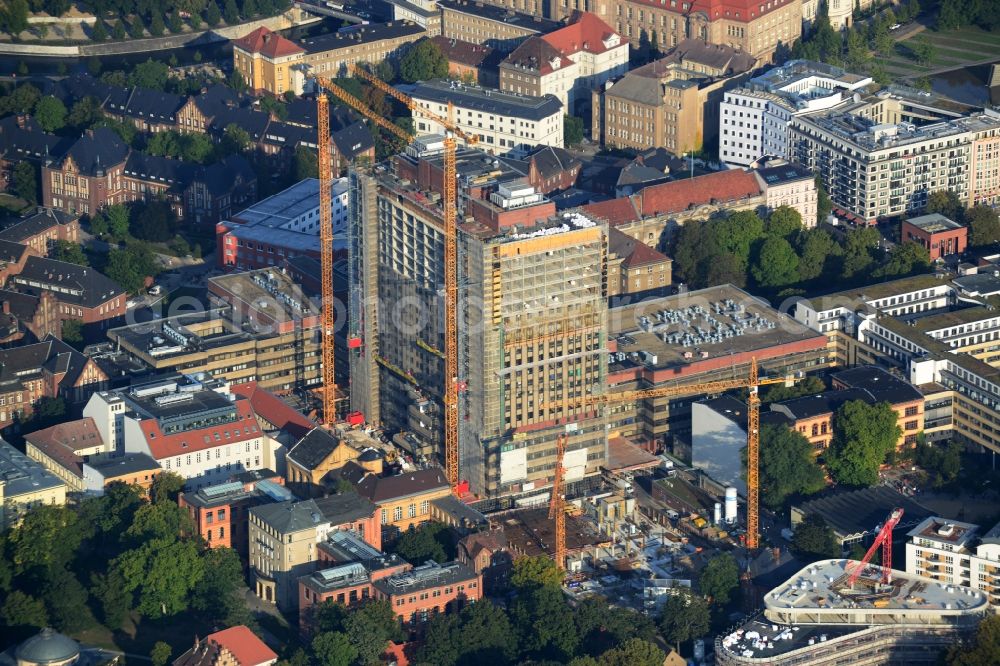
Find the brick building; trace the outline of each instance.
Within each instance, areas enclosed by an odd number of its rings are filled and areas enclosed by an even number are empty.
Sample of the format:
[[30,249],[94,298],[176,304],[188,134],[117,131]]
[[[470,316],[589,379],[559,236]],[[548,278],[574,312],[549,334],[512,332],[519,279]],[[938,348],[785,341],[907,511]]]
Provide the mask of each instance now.
[[429,562],[407,571],[373,581],[374,598],[387,600],[405,627],[416,630],[438,614],[458,611],[468,603],[473,603],[482,597],[482,576],[461,562],[451,562],[443,564]]
[[901,242],[915,242],[928,250],[931,262],[948,256],[962,253],[966,250],[968,239],[968,228],[951,220],[945,216],[935,213],[903,220],[901,226]]
[[270,666],[277,662],[278,656],[258,637],[247,626],[239,625],[210,634],[202,641],[196,637],[194,646],[172,662],[174,666]]
[[298,82],[299,75],[294,68],[301,63],[305,50],[294,42],[264,27],[260,27],[241,38],[233,41],[233,58],[234,70],[240,73],[250,89],[256,94],[268,93],[274,96],[281,96],[285,91],[301,92],[301,83]]
[[86,332],[104,330],[121,321],[125,314],[127,295],[121,286],[92,268],[47,258],[31,256],[27,259],[19,272],[9,278],[8,285],[12,290],[37,297],[46,292],[54,296],[58,303],[57,312],[60,325],[64,320],[76,320],[82,322]]
[[36,212],[25,217],[0,231],[0,240],[26,245],[35,255],[43,257],[48,255],[51,248],[59,241],[77,244],[79,237],[79,217],[48,208],[39,208]]
[[357,492],[368,499],[377,507],[379,519],[384,537],[391,538],[412,527],[418,526],[432,519],[432,504],[434,500],[449,496],[451,492],[451,488],[440,468],[432,467],[425,469],[393,476],[385,476],[367,475],[357,486]]
[[432,42],[437,46],[448,60],[449,64],[449,76],[470,83],[491,87],[498,87],[499,83],[497,70],[499,62],[499,53],[491,47],[444,36],[439,35],[431,38]]

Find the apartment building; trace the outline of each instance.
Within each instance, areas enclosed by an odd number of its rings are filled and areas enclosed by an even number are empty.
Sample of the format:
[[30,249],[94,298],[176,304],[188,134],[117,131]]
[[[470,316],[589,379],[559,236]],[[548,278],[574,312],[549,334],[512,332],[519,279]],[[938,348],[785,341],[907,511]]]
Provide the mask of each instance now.
[[243,37],[233,41],[233,62],[234,70],[240,73],[250,89],[256,94],[267,93],[277,97],[288,91],[300,94],[302,89],[301,75],[296,69],[301,63],[305,50],[294,42],[264,27],[260,27]]
[[621,78],[594,89],[593,94],[591,135],[594,140],[611,147],[645,150],[651,146],[661,146],[676,155],[699,149],[705,142],[713,140],[718,130],[718,108],[723,98],[723,91],[738,84],[756,64],[756,59],[731,47],[709,44],[693,39],[685,39],[670,51],[665,57],[631,71]]
[[936,517],[928,517],[907,534],[911,538],[905,545],[905,565],[907,573],[933,579],[940,583],[970,588],[984,594],[992,605],[1000,605],[1000,525],[984,532],[978,525]]
[[[248,270],[282,266],[285,261],[302,255],[320,259],[319,230],[320,191],[318,178],[306,178],[286,189],[249,206],[216,225],[216,257],[218,268]],[[335,253],[346,254],[346,244],[343,238],[346,231],[348,200],[347,179],[335,179],[331,185],[331,210]]]
[[[837,211],[856,222],[871,224],[882,218],[898,216],[923,209],[931,192],[944,189],[956,192],[966,205],[991,204],[1000,200],[1000,170],[995,168],[1000,142],[1000,114],[989,112],[922,125],[905,122],[883,121],[879,111],[884,99],[873,103],[863,102],[826,112],[795,117],[789,127],[789,157],[820,174]],[[973,155],[992,155],[977,162]],[[974,164],[979,165],[975,174],[971,169]]]
[[66,487],[62,480],[50,472],[41,464],[23,454],[6,441],[0,438],[0,528],[6,530],[17,525],[26,512],[37,506],[44,505],[63,505],[66,500]]
[[[603,383],[602,351],[606,334],[606,226],[578,213],[553,218],[543,201],[510,207],[517,216],[492,226],[463,212],[458,241],[463,258],[458,278],[469,287],[458,320],[484,323],[476,328],[461,326],[459,370],[461,393],[460,473],[475,493],[492,496],[534,489],[552,481],[556,438],[571,426],[565,463],[568,481],[596,473],[605,455],[604,428],[599,416],[586,410],[569,411],[560,403],[599,388]],[[361,259],[352,270],[361,295],[379,295],[378,304],[352,299],[350,334],[359,336],[351,354],[353,408],[364,411],[370,423],[375,408],[378,422],[412,432],[439,456],[442,441],[440,412],[443,335],[437,316],[414,321],[412,326],[379,326],[376,336],[371,321],[389,321],[401,298],[419,305],[423,312],[440,312],[443,275],[441,205],[423,193],[432,190],[429,167],[423,180],[403,180],[384,169],[358,179],[358,221],[366,226],[355,256]],[[503,202],[500,190],[477,191],[474,180],[460,198],[486,197]]]
[[801,217],[803,228],[808,229],[815,227],[818,221],[817,214],[818,193],[814,174],[800,165],[792,163],[776,164],[772,166],[769,162],[767,166],[755,170],[755,174],[765,193],[765,205],[769,213],[780,207],[785,206],[796,210]]
[[749,81],[743,87],[725,92],[719,113],[719,160],[731,165],[748,166],[766,156],[785,158],[789,156],[788,127],[792,117],[833,107],[849,99],[854,91],[863,89],[872,83],[872,78],[847,72],[841,68],[815,61],[793,60]]
[[929,257],[932,262],[952,255],[965,253],[968,240],[968,228],[937,213],[910,218],[902,221],[900,235],[903,242],[914,242],[927,249]]
[[[563,147],[563,119],[565,111],[561,102],[553,96],[536,97],[513,94],[452,81],[436,80],[407,86],[406,91],[417,105],[443,117],[448,115],[449,104],[454,110],[454,121],[463,132],[479,137],[479,149],[495,155],[525,156],[538,145]],[[443,134],[444,126],[415,112],[414,123],[417,136]]]
[[1000,316],[980,297],[967,296],[948,275],[922,275],[845,291],[796,304],[794,315],[797,320],[828,337],[830,354],[840,367],[861,364],[887,364],[899,368],[925,396],[925,432],[934,439],[950,438],[984,450],[1000,451],[1000,373],[997,346],[1000,339]]
[[408,21],[394,21],[385,23],[374,23],[351,26],[332,33],[302,39],[301,43],[305,51],[302,62],[305,71],[332,78],[347,76],[349,66],[365,63],[372,65],[385,61],[397,61],[411,44],[428,36],[427,31],[416,23]]
[[[442,22],[442,33],[444,37],[489,47],[503,54],[511,53],[522,42],[529,37],[553,31],[560,27],[560,23],[543,19],[540,11],[518,12],[493,3],[488,3],[465,0],[440,0],[437,4],[441,8]],[[530,0],[533,4],[537,0]]]
[[584,118],[590,117],[591,90],[628,71],[629,44],[600,18],[590,12],[579,12],[571,16],[566,26],[542,36],[532,36],[519,45],[499,66],[499,85],[501,90],[531,96],[553,95],[560,101],[569,114]]
[[347,530],[355,531],[365,543],[377,550],[381,549],[381,533],[377,522],[375,508],[367,499],[355,493],[344,493],[318,499],[280,502],[251,507],[249,519],[249,558],[255,593],[264,601],[275,604],[283,611],[297,610],[299,597],[298,579],[318,569],[321,563],[320,544],[336,532]]

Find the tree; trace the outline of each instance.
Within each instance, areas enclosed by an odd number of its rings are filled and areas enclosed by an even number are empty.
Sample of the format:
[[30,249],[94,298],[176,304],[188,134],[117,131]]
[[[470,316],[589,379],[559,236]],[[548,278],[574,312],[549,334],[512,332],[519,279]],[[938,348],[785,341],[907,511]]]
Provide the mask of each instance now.
[[28,28],[28,22],[29,6],[27,0],[8,0],[5,4],[4,8],[0,10],[0,23],[2,23],[3,31],[8,33],[15,37]]
[[921,272],[926,272],[930,267],[930,258],[928,249],[921,244],[912,241],[908,241],[894,247],[888,255],[888,259],[873,275],[879,278],[887,278],[902,277]]
[[297,180],[302,180],[308,178],[318,178],[318,157],[315,151],[303,145],[296,146],[294,159],[295,161],[295,176]]
[[35,167],[30,162],[22,161],[15,166],[13,174],[13,190],[16,195],[30,204],[34,204],[38,202],[38,197],[37,193],[38,189]]
[[798,239],[799,263],[799,281],[806,282],[817,279],[831,271],[829,265],[831,258],[838,257],[841,253],[840,246],[836,244],[830,234],[824,230],[815,228],[803,232]]
[[66,118],[66,124],[74,128],[82,130],[90,127],[103,117],[101,109],[100,102],[91,96],[86,96],[73,104]]
[[120,628],[123,624],[131,608],[131,596],[125,589],[125,582],[120,572],[112,570],[107,575],[96,573],[92,576],[90,591],[92,596],[99,601],[100,605],[103,625],[113,630]]
[[162,36],[166,29],[166,26],[160,13],[154,13],[150,21],[149,27],[149,31],[152,36],[157,37]]
[[935,27],[939,31],[947,31],[956,29],[963,26],[966,22],[960,11],[956,2],[944,2],[940,4],[940,9]]
[[389,641],[400,642],[404,636],[394,611],[386,600],[369,600],[348,615],[344,622],[344,632],[358,653],[358,662],[366,666],[377,663],[386,646]]
[[597,662],[601,666],[663,666],[666,654],[653,643],[642,639],[634,638],[626,641],[619,647],[611,650],[601,655]]
[[847,32],[847,56],[846,63],[848,67],[854,71],[863,71],[866,67],[871,57],[865,38],[861,30],[856,25]]
[[530,556],[517,559],[514,563],[511,578],[511,584],[519,590],[528,590],[543,587],[560,587],[564,577],[563,573],[551,558],[544,556]]
[[969,243],[976,248],[994,244],[1000,240],[1000,218],[994,210],[988,206],[978,205],[966,211],[965,218],[970,228],[969,235]]
[[154,645],[150,653],[150,658],[152,662],[153,666],[165,666],[169,661],[172,654],[172,649],[169,644],[162,641],[157,641]]
[[107,221],[108,230],[112,237],[116,239],[122,239],[128,236],[129,230],[129,219],[130,217],[128,208],[122,204],[115,204],[105,208],[105,217]]
[[[43,602],[19,590],[15,590],[7,596],[0,609],[0,618],[8,629],[21,629],[21,633],[31,633],[48,625],[48,619]],[[24,629],[30,629],[25,632]]]
[[776,288],[786,286],[797,282],[799,278],[799,259],[788,241],[781,237],[773,236],[766,239],[761,246],[757,260],[752,269],[752,273],[759,286],[767,288]]
[[168,30],[173,34],[179,34],[183,32],[184,27],[183,22],[178,12],[175,11],[171,13],[167,23]]
[[247,131],[235,123],[231,123],[225,127],[222,143],[223,151],[229,153],[245,151],[249,146],[251,142],[251,137]]
[[825,475],[815,459],[812,446],[805,436],[783,425],[765,424],[761,430],[761,457],[760,466],[762,494],[764,503],[773,510],[781,510],[789,497],[795,495],[806,495],[816,493],[825,487]]
[[863,227],[849,230],[846,235],[844,245],[843,261],[841,277],[845,279],[851,279],[865,275],[871,269],[875,262],[874,253],[881,238],[878,231],[872,227]]
[[176,539],[182,534],[190,534],[194,532],[194,525],[188,512],[177,504],[169,501],[155,501],[143,505],[137,509],[131,523],[124,533],[126,543],[137,545],[155,539]]
[[144,616],[152,618],[174,615],[186,610],[189,595],[205,573],[203,564],[193,541],[181,541],[174,538],[158,538],[147,542],[137,548],[125,552],[113,561],[112,567],[121,574],[127,592],[135,593],[137,600],[136,609]]
[[125,249],[112,248],[108,255],[108,261],[104,270],[106,276],[119,283],[128,293],[135,293],[144,287],[145,277],[154,275],[159,271],[152,253],[146,245],[139,243],[129,243]]
[[699,583],[702,594],[712,602],[723,606],[727,604],[733,591],[739,584],[739,568],[734,557],[728,553],[724,553],[709,560],[700,575]]
[[77,348],[83,342],[82,327],[82,322],[77,319],[66,319],[62,321],[61,332],[61,340]]
[[511,607],[510,616],[521,637],[523,651],[536,659],[550,659],[563,663],[575,653],[580,640],[576,629],[573,614],[566,602],[561,588],[553,585],[544,585],[539,587],[519,588],[517,597]]
[[233,25],[239,21],[239,12],[235,0],[226,0],[223,9],[222,13],[226,23],[229,25]]
[[246,606],[244,593],[246,589],[244,581],[242,564],[236,551],[230,548],[210,548],[204,552],[202,559],[205,570],[212,573],[201,579],[195,587],[192,594],[192,607],[206,615],[212,623],[233,626],[240,624],[246,624],[249,619],[249,612]]
[[81,585],[75,576],[63,567],[56,567],[51,570],[42,591],[42,596],[45,603],[50,621],[57,630],[67,633],[76,633],[93,627],[96,622],[87,604],[88,596],[87,590]]
[[429,39],[425,38],[412,45],[399,62],[399,75],[402,80],[409,83],[447,77],[449,70],[449,62],[438,46]]
[[144,205],[133,206],[132,211],[130,228],[133,235],[140,239],[155,242],[165,242],[173,237],[178,223],[177,217],[172,207],[166,200],[153,200]]
[[445,562],[448,558],[444,548],[438,537],[447,528],[443,523],[429,522],[416,527],[411,527],[399,537],[394,547],[394,552],[407,561],[419,563],[429,560],[433,560],[440,563]]
[[925,211],[927,214],[938,213],[948,218],[953,221],[961,223],[963,220],[963,215],[964,207],[957,193],[946,189],[932,192],[928,195],[927,203]]
[[120,17],[115,23],[112,30],[112,35],[113,39],[117,41],[124,40],[127,36],[126,28],[123,21]]
[[136,87],[145,88],[160,91],[166,90],[165,89],[168,78],[169,68],[166,63],[148,59],[146,62],[138,64],[132,71],[129,76],[129,84]]
[[213,1],[214,2],[209,2],[204,15],[205,23],[211,28],[217,27],[222,17],[221,12],[217,3]]
[[722,251],[734,254],[746,265],[749,261],[752,246],[764,233],[764,222],[754,211],[738,211],[716,222],[713,227]]
[[702,597],[698,596],[683,588],[679,588],[676,592],[669,596],[663,607],[659,621],[659,627],[664,638],[673,645],[679,651],[681,643],[699,638],[707,634],[710,628],[710,615],[708,602]]
[[252,18],[258,15],[260,11],[256,0],[243,0],[242,4],[241,15],[246,19]]
[[437,666],[472,666],[485,663],[501,666],[511,663],[519,652],[518,643],[509,619],[503,610],[487,600],[482,600],[473,605],[467,606],[458,614],[441,615],[434,618],[427,628],[424,644],[418,655],[418,663],[433,664]]
[[46,428],[66,420],[66,407],[65,400],[61,397],[43,397],[37,402],[32,416],[31,425],[33,430]]
[[817,191],[817,223],[824,223],[832,211],[832,201],[829,196],[826,189],[821,176],[817,174],[815,180]]
[[991,615],[984,618],[980,623],[973,641],[966,643],[958,643],[953,645],[946,654],[945,662],[950,666],[989,666],[1000,662],[1000,616]]
[[311,646],[317,662],[321,666],[351,666],[359,656],[358,650],[352,645],[346,634],[339,632],[328,632],[319,634],[313,639]]
[[913,450],[913,462],[928,473],[931,487],[939,488],[956,480],[961,469],[962,444],[954,441],[947,446],[939,446],[927,443],[921,434]]
[[241,93],[246,91],[248,87],[245,79],[240,71],[234,69],[230,75],[228,81],[229,87],[233,88],[237,92]]
[[800,213],[795,209],[786,205],[782,205],[770,213],[766,220],[764,229],[767,234],[784,238],[789,239],[802,229],[802,218]]
[[177,474],[172,472],[167,472],[157,475],[150,487],[150,496],[153,502],[158,503],[162,502],[169,503],[175,503],[180,493],[184,489],[185,483],[184,478]]
[[878,482],[878,468],[894,450],[902,432],[898,424],[896,412],[885,402],[871,405],[859,400],[845,402],[834,414],[833,425],[833,437],[826,459],[833,478],[840,484],[859,487],[873,485]]
[[103,21],[98,18],[95,22],[91,31],[91,38],[93,41],[102,42],[108,40],[108,34],[107,29]]
[[564,145],[570,147],[579,145],[584,140],[584,126],[582,118],[568,115],[564,115]]
[[792,543],[792,547],[800,557],[810,558],[811,560],[832,558],[840,556],[841,549],[832,530],[821,516],[817,514],[808,514],[795,528]]
[[145,29],[140,17],[136,16],[128,26],[128,34],[134,39],[142,39],[145,34]]
[[652,641],[656,636],[656,628],[654,623],[649,617],[625,608],[612,608],[607,600],[601,597],[589,597],[579,602],[576,607],[575,620],[580,641],[580,651],[597,656],[633,637]]
[[919,41],[915,40],[910,43],[910,50],[914,58],[919,64],[926,65],[930,63],[934,58],[936,54],[936,47],[929,41]]
[[89,266],[89,261],[80,244],[59,240],[56,244],[53,250],[53,258],[58,260],[83,266]]

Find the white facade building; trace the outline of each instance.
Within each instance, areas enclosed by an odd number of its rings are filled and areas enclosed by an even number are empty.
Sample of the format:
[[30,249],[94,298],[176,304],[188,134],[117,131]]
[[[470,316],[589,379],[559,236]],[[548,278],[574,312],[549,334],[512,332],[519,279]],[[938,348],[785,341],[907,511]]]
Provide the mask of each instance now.
[[873,83],[871,78],[850,73],[827,64],[802,60],[795,60],[750,80],[746,86],[726,92],[720,108],[719,125],[719,160],[731,165],[748,166],[762,157],[769,156],[788,158],[788,124],[794,116],[831,108],[850,98],[852,92]]
[[907,534],[911,538],[906,544],[906,572],[912,574],[934,579],[948,585],[957,585],[983,591],[994,605],[1000,603],[1000,524],[982,534],[979,525],[930,516]]
[[[468,86],[455,81],[435,80],[404,87],[417,105],[441,117],[447,117],[449,101],[454,106],[454,120],[462,131],[478,137],[478,148],[495,155],[523,156],[538,145],[563,147],[563,104],[553,96],[535,97],[518,95],[476,86]],[[418,136],[444,133],[444,126],[414,111],[414,126]]]

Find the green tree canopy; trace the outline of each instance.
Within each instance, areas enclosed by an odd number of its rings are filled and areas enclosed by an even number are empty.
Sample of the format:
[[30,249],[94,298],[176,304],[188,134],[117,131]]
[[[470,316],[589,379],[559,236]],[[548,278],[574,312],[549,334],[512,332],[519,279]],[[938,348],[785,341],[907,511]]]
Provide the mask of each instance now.
[[449,528],[441,522],[428,522],[417,527],[413,527],[402,533],[394,546],[393,552],[411,563],[421,563],[431,560],[442,563],[450,559],[443,544],[451,542]]
[[519,652],[519,644],[507,614],[488,600],[482,600],[473,605],[467,606],[457,615],[440,615],[434,618],[428,627],[424,643],[418,656],[418,662],[446,666],[476,666],[487,663],[499,666],[510,664]]
[[597,662],[601,666],[663,666],[666,654],[652,642],[637,638],[633,638],[624,642],[618,647],[608,651],[601,655]]
[[929,214],[933,213],[937,213],[957,222],[962,222],[964,207],[957,193],[950,190],[937,190],[929,194],[925,213]]
[[802,229],[802,218],[800,213],[796,209],[786,205],[777,208],[769,214],[765,222],[765,233],[787,239],[791,239],[794,235]]
[[36,169],[34,165],[26,161],[21,161],[14,167],[13,176],[13,190],[16,195],[30,204],[34,204],[38,202],[38,183],[36,175]]
[[723,553],[710,559],[701,572],[699,579],[699,583],[702,594],[713,602],[723,606],[728,603],[732,593],[739,585],[739,568],[734,557],[729,553]]
[[878,468],[894,450],[902,432],[897,421],[897,414],[887,402],[870,405],[863,401],[855,400],[843,404],[835,413],[833,421],[833,439],[826,457],[829,469],[837,483],[852,486],[869,486],[878,483]]
[[135,237],[144,240],[155,242],[163,242],[169,240],[175,235],[178,224],[178,218],[170,203],[164,200],[152,200],[145,204],[137,204],[132,207],[131,214],[130,230]]
[[402,80],[409,83],[447,77],[449,70],[448,60],[437,45],[429,39],[425,38],[412,45],[400,60],[399,67],[399,75]]
[[66,319],[62,321],[61,330],[61,339],[72,346],[77,347],[83,342],[82,321],[77,319]]
[[81,245],[67,241],[59,240],[53,249],[52,256],[54,259],[83,266],[89,266],[89,261]]
[[765,239],[760,248],[758,256],[752,268],[752,273],[759,286],[766,288],[779,288],[796,283],[799,279],[799,259],[789,242],[780,236],[772,236]]
[[165,90],[168,78],[169,66],[165,63],[150,59],[145,62],[136,65],[128,77],[130,85],[138,87],[161,91]]
[[908,241],[894,247],[890,252],[886,262],[874,272],[874,276],[880,278],[889,278],[904,277],[915,273],[926,272],[930,269],[930,258],[928,249],[921,244],[912,241]]
[[50,132],[54,132],[59,130],[66,126],[67,110],[62,101],[55,97],[47,96],[40,99],[35,108],[35,118],[44,131]]
[[876,254],[881,237],[877,229],[870,227],[861,227],[849,230],[846,235],[844,244],[843,263],[841,277],[845,279],[851,279],[866,275],[875,266]]
[[246,588],[243,576],[243,567],[237,552],[231,548],[208,548],[201,557],[205,568],[210,574],[203,577],[196,585],[192,594],[191,606],[202,613],[214,623],[227,626],[249,623],[250,618],[245,599]]
[[945,661],[949,666],[991,666],[1000,663],[1000,616],[990,615],[983,619],[980,623],[974,640],[969,643],[956,643],[948,650]]
[[584,140],[584,124],[582,119],[575,116],[564,115],[564,145],[570,147],[579,145]]
[[169,661],[172,654],[172,649],[169,644],[162,641],[157,641],[154,645],[150,653],[150,659],[152,662],[153,666],[165,666]]
[[813,494],[823,489],[826,485],[824,472],[815,459],[812,446],[804,435],[783,425],[765,424],[761,430],[761,454],[760,467],[762,499],[770,509],[780,510],[790,496]]
[[568,606],[560,587],[549,584],[530,588],[519,588],[519,593],[511,607],[510,616],[522,639],[521,649],[530,656],[537,659],[551,659],[563,662],[575,655],[579,640],[572,611]]
[[664,638],[679,650],[682,643],[700,638],[708,633],[711,625],[711,620],[708,602],[704,598],[694,594],[684,588],[680,588],[673,594],[669,595],[662,609],[659,621],[659,627]]
[[380,656],[384,651],[389,641],[402,642],[404,636],[394,611],[387,600],[369,600],[347,615],[344,621],[344,632],[352,646],[357,650],[359,663],[366,665],[377,663]]
[[0,27],[2,27],[3,31],[16,37],[20,33],[27,29],[28,23],[29,6],[27,0],[7,0],[0,9]]
[[211,29],[217,26],[221,20],[222,16],[221,10],[216,2],[209,2],[204,15],[205,22]]
[[21,637],[26,637],[49,625],[47,613],[43,602],[19,590],[16,590],[7,596],[0,607],[0,619],[7,629]]
[[528,590],[541,587],[560,587],[564,578],[564,574],[550,557],[543,556],[530,556],[518,558],[514,563],[511,579],[511,585],[520,590]]
[[1000,218],[990,206],[978,205],[968,210],[965,216],[970,228],[969,233],[969,244],[975,247],[988,246],[1000,241]]
[[296,178],[300,180],[308,178],[318,178],[318,157],[315,151],[305,146],[301,145],[296,148],[294,161]]
[[832,530],[821,516],[817,514],[808,514],[795,528],[792,543],[793,548],[799,556],[812,560],[840,557],[841,549]]
[[112,568],[121,574],[126,591],[136,594],[136,609],[144,616],[152,618],[175,615],[187,609],[189,595],[205,574],[204,564],[193,541],[181,541],[175,538],[158,538],[147,542],[137,548],[125,552],[113,561]]
[[346,634],[339,632],[328,632],[318,634],[312,641],[311,647],[317,663],[321,666],[352,666],[358,658],[359,654],[357,649],[351,643]]

